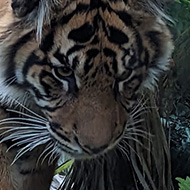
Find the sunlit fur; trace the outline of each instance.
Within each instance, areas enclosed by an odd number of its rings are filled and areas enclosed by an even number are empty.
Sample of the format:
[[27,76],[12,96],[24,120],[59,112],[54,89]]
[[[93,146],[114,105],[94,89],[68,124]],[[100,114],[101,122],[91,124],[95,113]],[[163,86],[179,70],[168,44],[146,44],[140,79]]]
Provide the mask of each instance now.
[[[19,8],[14,5],[8,7],[6,13],[0,21],[1,26],[0,45],[0,93],[1,103],[10,117],[0,121],[2,138],[1,142],[15,141],[8,149],[21,146],[14,159],[13,164],[26,153],[35,149],[40,145],[45,144],[45,149],[38,158],[44,161],[47,157],[50,163],[54,161],[57,155],[62,151],[77,159],[91,159],[106,153],[115,147],[122,138],[130,138],[140,144],[132,135],[140,135],[144,138],[144,133],[141,129],[129,128],[142,120],[134,120],[133,114],[134,106],[138,105],[137,99],[139,91],[148,88],[153,90],[161,73],[168,69],[168,61],[171,55],[173,48],[170,34],[163,20],[168,18],[163,12],[161,6],[162,2],[157,0],[153,1],[139,0],[65,0],[35,0],[35,6],[30,8],[29,12],[18,12],[24,10],[25,0],[11,0],[19,4]],[[119,144],[124,153],[123,145]],[[141,114],[139,108],[136,113]]]

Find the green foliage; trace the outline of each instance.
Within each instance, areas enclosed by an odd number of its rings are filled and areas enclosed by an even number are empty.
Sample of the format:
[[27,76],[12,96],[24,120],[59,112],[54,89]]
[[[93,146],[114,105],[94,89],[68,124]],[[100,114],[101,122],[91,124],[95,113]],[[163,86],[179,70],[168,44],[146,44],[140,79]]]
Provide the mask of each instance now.
[[72,165],[73,164],[73,160],[69,160],[67,161],[57,168],[54,174],[54,175],[59,174],[62,172],[64,172],[64,171],[69,169]]
[[176,0],[176,2],[183,3],[190,3],[190,0]]
[[174,32],[175,30],[176,35],[178,35],[185,31],[190,25],[190,0],[176,0],[175,3],[171,3],[173,4],[169,6],[169,9],[172,17],[175,23],[175,25],[173,27]]
[[178,190],[190,190],[190,178],[188,177],[187,176],[186,180],[181,178],[176,178],[177,181],[179,181],[179,187],[180,189]]

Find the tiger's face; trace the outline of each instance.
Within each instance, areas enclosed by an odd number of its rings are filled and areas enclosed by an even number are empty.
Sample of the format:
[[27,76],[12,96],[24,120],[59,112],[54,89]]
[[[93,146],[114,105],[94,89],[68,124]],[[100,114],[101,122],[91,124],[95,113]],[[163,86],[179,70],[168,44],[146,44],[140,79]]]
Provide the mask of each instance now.
[[[35,27],[28,27],[24,30],[17,27],[3,39],[3,44],[1,48],[3,59],[1,66],[3,69],[2,73],[1,86],[4,90],[2,94],[3,97],[7,96],[20,101],[27,91],[30,95],[27,101],[34,107],[38,107],[41,113],[46,117],[47,121],[46,126],[53,140],[57,142],[57,146],[64,151],[76,158],[81,158],[92,157],[113,148],[116,143],[120,140],[125,129],[126,123],[130,115],[130,110],[135,103],[138,90],[144,85],[154,83],[156,77],[160,70],[165,68],[167,60],[170,55],[172,47],[170,40],[170,36],[163,22],[155,16],[147,13],[142,14],[123,2],[119,1],[98,1],[98,3],[88,0],[70,2],[58,16],[51,21],[51,26],[45,25],[42,32],[42,40],[40,43],[36,40]],[[15,79],[10,84],[10,79]]]
[[[65,151],[76,157],[94,155],[111,148],[120,140],[124,130],[127,117],[125,109],[119,99],[117,79],[113,69],[107,70],[112,67],[108,59],[101,60],[102,52],[100,52],[98,48],[89,49],[90,45],[82,51],[68,57],[66,52],[61,52],[62,43],[61,47],[55,48],[55,52],[50,53],[46,55],[38,48],[37,53],[31,56],[32,62],[25,64],[30,65],[29,68],[21,69],[23,72],[21,76],[25,75],[23,83],[30,92],[38,106],[48,120],[47,127],[52,137],[56,139],[60,144],[60,148]],[[99,67],[89,69],[86,64],[99,65]],[[43,54],[40,60],[38,55],[39,53]],[[74,47],[69,47],[68,50],[72,48]]]

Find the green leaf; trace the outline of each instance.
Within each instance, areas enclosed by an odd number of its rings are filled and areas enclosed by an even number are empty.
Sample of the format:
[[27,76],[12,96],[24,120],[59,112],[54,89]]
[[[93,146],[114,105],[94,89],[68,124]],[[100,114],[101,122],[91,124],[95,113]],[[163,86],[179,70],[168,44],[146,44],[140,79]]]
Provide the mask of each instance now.
[[55,172],[54,175],[58,174],[65,170],[70,168],[72,165],[74,161],[73,160],[69,160],[65,162],[58,167]]
[[187,176],[185,180],[181,178],[176,178],[176,179],[179,183],[179,187],[180,189],[178,190],[190,190],[190,178],[188,177]]

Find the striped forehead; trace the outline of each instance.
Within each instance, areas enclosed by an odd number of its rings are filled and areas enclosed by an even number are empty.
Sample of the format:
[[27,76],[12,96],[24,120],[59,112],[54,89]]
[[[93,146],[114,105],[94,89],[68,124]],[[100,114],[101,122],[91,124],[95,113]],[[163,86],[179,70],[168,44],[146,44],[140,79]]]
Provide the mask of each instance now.
[[[128,53],[129,55],[129,50],[134,44],[133,38],[134,32],[130,27],[130,16],[125,14],[125,19],[128,19],[127,24],[119,17],[122,17],[122,13],[117,13],[111,10],[99,8],[84,13],[80,13],[73,15],[69,21],[59,23],[54,30],[45,37],[41,46],[41,50],[48,51],[48,55],[53,65],[61,65],[66,63],[70,65],[74,68],[77,67],[80,73],[87,71],[87,68],[101,66],[101,64],[105,64],[112,67],[113,72],[117,72],[122,73],[124,69],[123,61],[122,60],[126,54],[124,50],[128,49]],[[62,18],[63,21],[67,19]],[[51,46],[51,50],[49,49]]]

